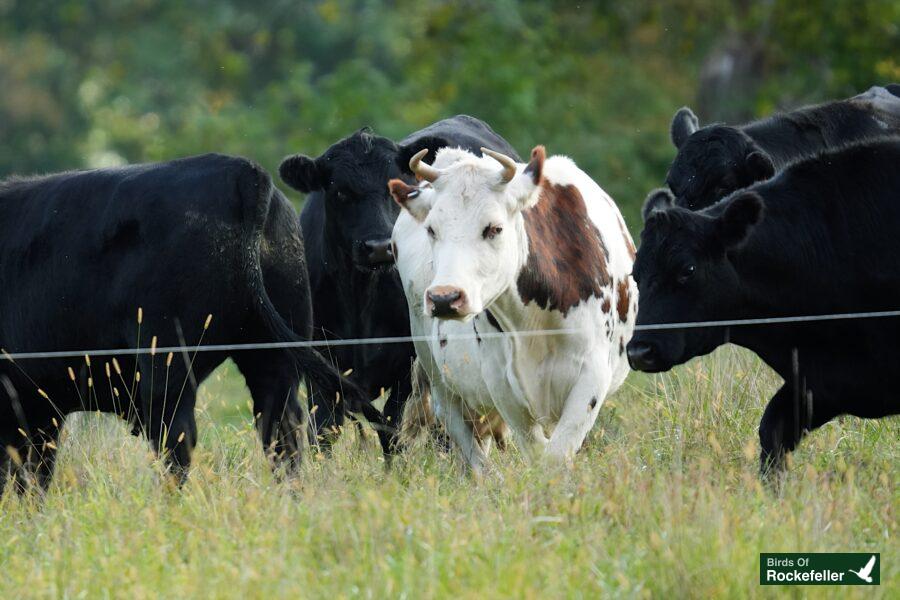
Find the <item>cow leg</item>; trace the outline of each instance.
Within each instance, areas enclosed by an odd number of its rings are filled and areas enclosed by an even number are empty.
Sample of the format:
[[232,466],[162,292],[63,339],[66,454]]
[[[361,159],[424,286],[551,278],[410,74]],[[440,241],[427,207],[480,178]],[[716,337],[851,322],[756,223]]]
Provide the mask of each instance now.
[[507,425],[498,414],[492,417],[491,424],[491,434],[499,451],[504,451],[507,449],[507,440],[509,433],[509,429]]
[[329,452],[344,425],[346,415],[343,401],[339,402],[334,398],[327,398],[312,385],[308,385],[310,425],[315,434],[316,445],[324,452]]
[[62,422],[57,418],[55,425],[52,421],[32,436],[35,457],[34,468],[35,478],[40,489],[45,490],[49,487],[53,474],[58,451],[59,435]]
[[512,405],[505,403],[500,403],[495,406],[503,421],[512,432],[520,449],[533,459],[541,455],[549,444],[541,423],[535,420],[527,406],[523,403]]
[[769,402],[760,421],[759,434],[761,448],[760,457],[760,474],[765,479],[784,470],[786,455],[794,449],[803,437],[809,432],[816,429],[836,416],[824,403],[814,404],[806,391],[785,383],[776,393]]
[[797,394],[791,386],[785,383],[771,399],[766,407],[759,425],[760,455],[760,473],[764,480],[784,470],[786,454],[795,448],[803,434],[799,429],[795,420],[795,398]]
[[197,427],[194,412],[196,401],[196,392],[190,384],[184,385],[188,380],[187,370],[177,358],[168,365],[158,357],[145,356],[140,359],[141,378],[140,387],[140,410],[143,417],[139,425],[155,450],[163,457],[169,470],[179,485],[185,482],[191,463],[191,455],[197,440]]
[[546,456],[562,462],[570,462],[581,447],[596,419],[609,386],[610,376],[602,376],[593,365],[585,364],[566,400],[560,418],[555,427],[545,452]]
[[476,479],[482,479],[487,456],[478,441],[471,423],[465,418],[461,399],[445,391],[438,385],[433,385],[431,390],[432,396],[432,403],[436,418],[440,421],[445,430],[461,452]]
[[[180,486],[185,482],[190,468],[192,452],[196,445],[198,433],[194,411],[195,399],[192,390],[189,398],[182,398],[184,405],[174,412],[171,417],[156,423],[157,427],[155,431],[151,430],[152,439],[157,443],[157,448],[162,448],[163,456],[170,471]],[[185,396],[189,395],[186,390]]]
[[273,468],[277,472],[279,466],[284,466],[287,473],[294,473],[301,464],[306,427],[304,414],[298,398],[299,378],[293,361],[282,352],[261,352],[253,354],[249,353],[235,357],[235,362],[242,373],[253,398],[253,409],[257,429],[265,452]]
[[1,449],[0,447],[0,498],[3,495],[6,485],[10,478],[11,472],[11,462],[6,449],[5,443]]
[[408,399],[412,392],[412,384],[408,372],[405,377],[401,378],[392,388],[389,396],[385,403],[383,411],[385,423],[389,430],[389,450],[392,454],[400,450],[398,442],[400,432],[402,428],[402,415]]
[[443,428],[436,420],[432,406],[430,384],[423,372],[419,371],[415,374],[411,393],[404,407],[399,436],[401,445],[400,451],[424,432],[440,452],[450,452],[452,442]]
[[56,459],[58,440],[61,423],[61,416],[53,421],[36,428],[30,428],[29,437],[18,444],[7,449],[6,454],[6,477],[11,479],[19,493],[24,493],[30,486],[42,493],[46,490],[51,482]]

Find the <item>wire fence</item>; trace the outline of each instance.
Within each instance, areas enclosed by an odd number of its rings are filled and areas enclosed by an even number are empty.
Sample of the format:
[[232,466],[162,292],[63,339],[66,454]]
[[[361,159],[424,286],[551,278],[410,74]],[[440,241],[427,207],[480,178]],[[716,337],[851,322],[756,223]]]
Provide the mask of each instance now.
[[[33,359],[52,359],[93,357],[132,356],[192,352],[230,352],[295,348],[324,348],[359,345],[376,345],[435,341],[438,336],[432,335],[294,341],[290,342],[270,342],[235,344],[188,345],[157,347],[147,347],[112,349],[93,349],[12,353],[0,348],[0,360],[11,361]],[[847,320],[900,317],[900,310],[883,311],[743,319],[636,325],[634,331],[657,331],[719,327],[729,327],[802,323]],[[586,333],[584,329],[544,329],[536,330],[459,333],[440,334],[440,340],[482,339],[578,335]]]

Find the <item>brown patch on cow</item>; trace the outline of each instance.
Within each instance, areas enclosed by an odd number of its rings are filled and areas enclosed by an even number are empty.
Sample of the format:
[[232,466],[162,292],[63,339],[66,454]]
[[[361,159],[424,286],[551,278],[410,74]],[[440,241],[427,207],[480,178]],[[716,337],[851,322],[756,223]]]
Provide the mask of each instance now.
[[624,337],[620,337],[619,344],[619,354],[620,356],[624,354],[625,350]]
[[609,313],[611,309],[611,302],[608,296],[604,298],[601,307],[602,312],[607,313]]
[[531,175],[533,181],[535,185],[540,185],[541,181],[544,162],[546,158],[546,151],[543,145],[538,145],[532,150],[530,161],[524,170],[524,173]]
[[543,179],[537,204],[524,212],[525,226],[529,242],[529,257],[518,277],[517,284],[519,295],[525,304],[535,302],[543,309],[560,311],[565,315],[572,307],[592,297],[603,297],[603,288],[611,284],[608,269],[608,252],[599,230],[589,218],[584,200],[579,190],[573,185],[554,185]]
[[617,295],[618,295],[616,307],[619,320],[623,322],[627,321],[630,302],[630,292],[627,278],[620,280],[617,284]]
[[418,187],[409,185],[399,179],[392,179],[387,183],[391,194],[394,199],[399,205],[404,206],[411,198],[415,198],[419,193]]

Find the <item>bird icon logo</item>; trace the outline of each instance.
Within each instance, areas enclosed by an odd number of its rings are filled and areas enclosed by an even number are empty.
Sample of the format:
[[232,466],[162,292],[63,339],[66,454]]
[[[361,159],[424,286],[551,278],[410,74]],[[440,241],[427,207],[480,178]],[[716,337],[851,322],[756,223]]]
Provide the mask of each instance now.
[[851,569],[847,570],[855,575],[867,583],[872,583],[873,579],[872,580],[871,574],[876,562],[876,556],[872,555],[866,565],[858,571]]

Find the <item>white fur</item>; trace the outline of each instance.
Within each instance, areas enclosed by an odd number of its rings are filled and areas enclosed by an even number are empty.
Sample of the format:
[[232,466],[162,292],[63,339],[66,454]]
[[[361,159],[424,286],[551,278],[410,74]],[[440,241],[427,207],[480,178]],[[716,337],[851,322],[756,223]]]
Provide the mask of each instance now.
[[[619,353],[620,340],[626,344],[632,335],[638,291],[630,276],[632,261],[622,234],[622,216],[608,195],[567,157],[551,157],[544,162],[543,176],[552,183],[576,185],[586,202],[588,214],[602,236],[609,253],[608,270],[613,282],[603,290],[611,309],[603,313],[601,299],[591,298],[570,309],[566,314],[521,302],[515,282],[529,255],[522,211],[538,201],[539,191],[520,163],[516,177],[509,184],[500,185],[500,166],[495,160],[457,149],[445,149],[439,152],[433,165],[443,173],[433,184],[423,184],[415,207],[401,213],[392,232],[397,249],[397,266],[408,300],[413,335],[430,335],[429,342],[416,342],[416,352],[430,378],[435,413],[477,475],[484,469],[486,454],[476,440],[471,425],[472,417],[499,412],[524,450],[568,461],[580,448],[606,396],[620,386],[629,371],[625,355]],[[469,299],[471,311],[461,320],[437,320],[425,314],[425,290],[438,284],[463,288]],[[616,317],[616,282],[626,277],[632,299],[625,324]],[[493,331],[483,310],[489,309],[508,336],[477,341],[474,334]],[[575,335],[526,336],[519,333],[538,329],[575,329]],[[481,234],[487,224],[501,225],[504,231],[492,241],[483,240]],[[431,225],[438,237],[432,241],[426,229]],[[454,335],[471,336],[454,340]]]

